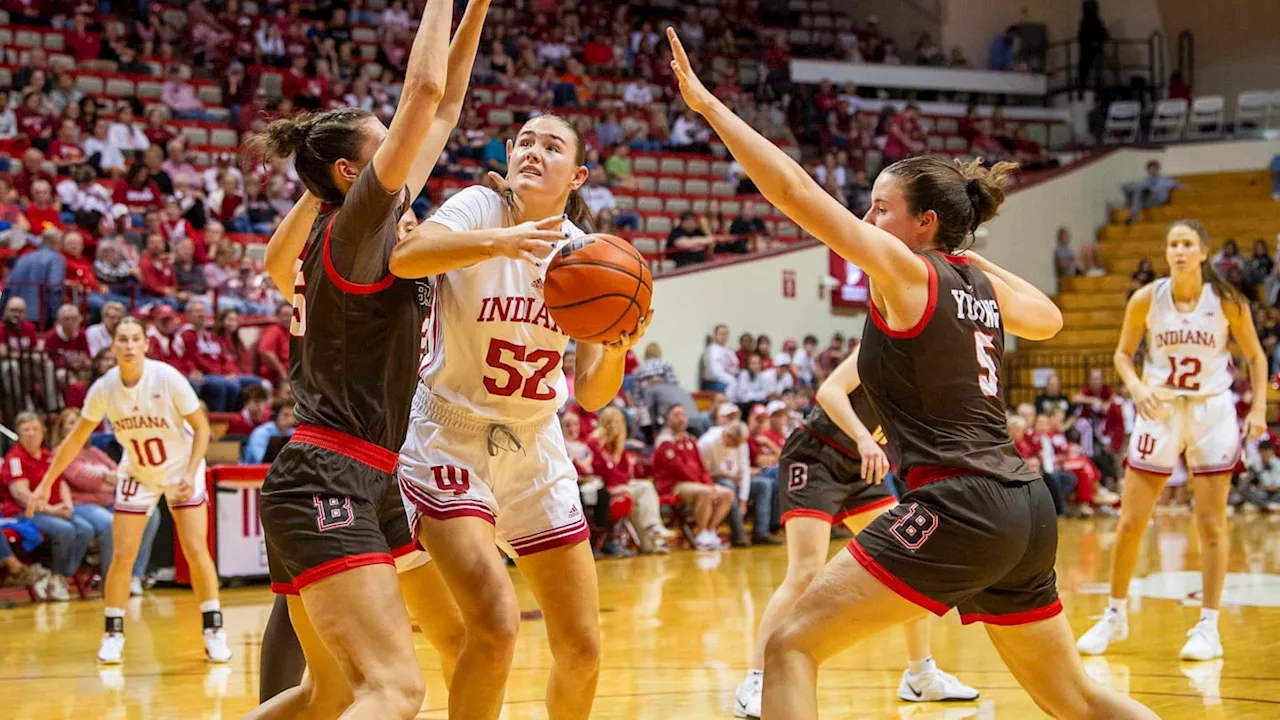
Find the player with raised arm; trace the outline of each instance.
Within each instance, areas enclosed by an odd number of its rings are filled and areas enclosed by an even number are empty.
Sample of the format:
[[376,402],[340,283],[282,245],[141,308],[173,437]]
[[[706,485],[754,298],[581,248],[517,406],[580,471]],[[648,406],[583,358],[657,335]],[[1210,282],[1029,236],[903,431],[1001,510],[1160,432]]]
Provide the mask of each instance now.
[[117,440],[126,452],[118,470],[123,476],[116,485],[112,535],[114,552],[104,585],[105,629],[97,657],[104,664],[123,663],[125,605],[130,595],[130,573],[149,518],[163,495],[169,506],[191,573],[193,587],[201,605],[206,658],[214,662],[229,662],[231,654],[222,625],[217,572],[207,545],[208,516],[204,458],[210,439],[210,425],[188,380],[169,364],[145,358],[148,344],[141,322],[128,316],[116,326],[112,347],[118,365],[91,385],[79,420],[54,453],[52,464],[36,489],[26,511],[29,516],[40,510],[56,480],[77,455],[104,418],[109,418]]
[[[1164,486],[1183,457],[1190,472],[1197,534],[1200,540],[1203,587],[1201,615],[1180,652],[1182,660],[1207,661],[1224,655],[1218,629],[1218,615],[1227,565],[1226,511],[1233,471],[1241,456],[1241,431],[1236,420],[1230,340],[1238,342],[1249,365],[1249,378],[1256,391],[1243,427],[1245,439],[1253,441],[1266,432],[1267,358],[1258,338],[1248,301],[1212,269],[1206,229],[1195,220],[1178,220],[1168,229],[1165,252],[1171,275],[1142,287],[1129,299],[1114,361],[1118,374],[1129,390],[1139,415],[1131,433],[1116,541],[1112,548],[1109,605],[1102,618],[1076,644],[1082,654],[1097,655],[1128,636],[1127,593],[1137,563],[1142,539]],[[1133,358],[1144,336],[1147,340],[1145,368],[1139,377]]]
[[[765,650],[768,640],[826,563],[832,524],[842,523],[856,534],[870,522],[896,505],[896,500],[882,481],[890,466],[882,446],[887,440],[867,393],[861,389],[857,366],[860,347],[856,349],[824,380],[816,395],[818,404],[785,442],[779,460],[782,520],[786,530],[788,558],[786,578],[771,597],[761,617],[748,672],[735,697],[735,717],[760,717]],[[904,626],[909,661],[898,688],[898,698],[910,702],[960,701],[977,699],[979,692],[938,668],[930,653],[929,618],[921,617]]]
[[[422,190],[433,165],[458,121],[467,92],[471,71],[489,2],[485,0],[472,0],[468,5],[449,48],[446,87],[419,152],[420,166],[406,185],[406,197],[413,198]],[[440,654],[446,685],[451,682],[454,662],[461,646],[461,621],[435,569],[421,560],[425,557],[415,552],[397,559],[402,591],[409,612]],[[307,189],[277,228],[268,244],[265,260],[266,269],[286,299],[293,302],[296,279],[302,265],[302,254],[324,204]],[[278,596],[263,634],[259,696],[261,703],[300,683],[306,664],[282,594]],[[414,225],[412,211],[407,209],[397,222],[397,239]],[[410,543],[407,524],[402,531],[392,528],[396,548]],[[393,501],[400,496],[394,482],[386,491]],[[407,388],[416,382],[416,375],[403,379]],[[422,327],[415,325],[414,332],[420,332]]]
[[669,29],[674,70],[687,105],[706,119],[765,197],[803,228],[866,272],[871,280],[871,308],[859,358],[859,375],[886,432],[888,446],[909,489],[899,505],[876,518],[819,574],[767,643],[762,711],[764,720],[810,720],[817,717],[817,672],[820,664],[845,648],[893,626],[958,607],[963,622],[982,622],[1006,665],[1042,710],[1062,718],[1156,718],[1149,710],[1087,676],[1057,595],[1054,567],[1058,528],[1052,499],[1039,476],[1024,464],[1008,435],[1000,385],[1005,330],[1031,340],[1053,337],[1062,327],[1061,311],[1036,287],[975,254],[956,255],[979,226],[997,214],[1010,164],[991,168],[928,157],[911,158],[890,165],[877,177],[865,221],[854,216],[783,152],[733,113],[700,83],[674,30]]
[[[256,154],[291,158],[319,213],[294,280],[290,375],[300,426],[272,465],[262,490],[261,512],[274,591],[283,595],[308,668],[301,684],[279,694],[250,714],[252,718],[315,716],[407,718],[417,714],[425,692],[396,568],[414,564],[413,548],[398,507],[393,473],[408,414],[408,401],[429,303],[424,284],[396,278],[387,271],[398,222],[429,176],[438,155],[423,152],[447,87],[451,1],[428,0],[408,60],[403,93],[389,129],[370,113],[352,107],[276,121],[250,142]],[[435,578],[440,611],[422,628],[449,663],[449,637],[432,636],[458,624],[441,583]],[[482,17],[488,2],[473,3]]]
[[[580,236],[589,212],[577,190],[587,178],[584,142],[570,123],[554,115],[540,115],[522,126],[513,145],[502,191],[474,185],[452,197],[396,247],[391,266],[398,275],[432,278],[432,318],[408,435],[400,456],[400,488],[418,540],[431,554],[463,613],[467,642],[459,658],[449,700],[449,718],[483,720],[499,717],[521,615],[515,591],[502,559],[492,551],[496,542],[512,556],[544,613],[553,663],[546,699],[549,717],[568,720],[589,717],[599,670],[600,645],[597,579],[577,484],[577,472],[565,447],[556,413],[566,400],[567,388],[561,361],[569,339],[552,320],[542,296],[547,256]],[[642,336],[647,318],[619,342],[607,346],[577,341],[576,400],[586,410],[597,410],[615,398],[621,385],[626,350]]]

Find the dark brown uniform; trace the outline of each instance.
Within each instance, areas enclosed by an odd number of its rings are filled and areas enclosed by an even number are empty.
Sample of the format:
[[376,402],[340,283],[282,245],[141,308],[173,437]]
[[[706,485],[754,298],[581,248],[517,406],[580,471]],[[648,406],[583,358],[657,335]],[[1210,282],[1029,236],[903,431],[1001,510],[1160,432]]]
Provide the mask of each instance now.
[[[783,447],[780,458],[780,482],[784,488],[780,503],[783,525],[792,517],[815,517],[833,524],[842,522],[850,516],[882,509],[897,502],[885,483],[870,484],[861,479],[861,462],[856,442],[841,430],[819,405],[809,413],[800,429],[790,435]],[[849,397],[855,413],[868,428],[877,442],[884,444],[884,434],[867,394],[859,386]]]
[[300,426],[271,467],[263,487],[261,509],[274,591],[291,594],[322,578],[362,565],[386,563],[414,548],[394,473],[399,449],[404,440],[431,299],[430,283],[396,278],[387,271],[398,219],[408,207],[407,192],[385,192],[370,162],[351,187],[341,208],[325,210],[316,221],[296,282],[289,370]]
[[960,258],[928,251],[921,256],[929,267],[929,301],[922,320],[908,331],[893,331],[872,307],[872,322],[866,329],[858,365],[862,383],[881,419],[892,455],[910,490],[898,506],[877,518],[849,544],[849,550],[865,568],[900,595],[939,615],[958,606],[962,621],[1011,625],[1041,620],[1060,612],[1054,565],[1057,543],[1057,517],[1048,488],[1021,459],[1009,438],[999,385],[1004,346],[1003,326],[994,290],[986,275]]

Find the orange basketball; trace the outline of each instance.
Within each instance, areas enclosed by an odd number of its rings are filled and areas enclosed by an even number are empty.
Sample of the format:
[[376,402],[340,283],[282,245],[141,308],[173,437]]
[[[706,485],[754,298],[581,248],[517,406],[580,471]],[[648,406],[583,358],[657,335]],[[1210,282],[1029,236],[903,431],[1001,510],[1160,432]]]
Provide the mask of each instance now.
[[544,300],[554,322],[570,337],[590,343],[606,343],[618,341],[624,332],[631,332],[649,311],[653,284],[650,270],[643,256],[627,241],[612,235],[596,234],[574,239],[555,254],[546,272],[544,283]]

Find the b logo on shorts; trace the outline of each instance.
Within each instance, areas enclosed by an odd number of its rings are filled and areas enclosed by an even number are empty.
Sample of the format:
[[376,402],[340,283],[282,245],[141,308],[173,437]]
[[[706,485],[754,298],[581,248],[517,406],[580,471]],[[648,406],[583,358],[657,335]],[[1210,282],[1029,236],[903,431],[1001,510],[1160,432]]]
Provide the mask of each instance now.
[[138,494],[140,488],[139,481],[130,477],[120,480],[120,495],[123,500],[128,501]]
[[795,492],[804,488],[807,484],[807,465],[801,464],[795,464],[790,466],[788,475],[787,488],[788,492]]
[[462,495],[468,492],[470,488],[468,469],[451,466],[435,466],[431,468],[436,486],[443,492],[452,492],[456,495]]
[[1151,434],[1144,434],[1139,435],[1135,448],[1141,460],[1145,460],[1156,450],[1156,440]]
[[317,494],[313,496],[318,513],[318,528],[321,532],[347,526],[353,522],[354,518],[349,497],[345,496],[321,496]]
[[933,512],[919,507],[917,503],[913,503],[906,509],[906,514],[891,526],[890,531],[905,547],[913,551],[921,547],[924,543],[937,528],[939,520]]

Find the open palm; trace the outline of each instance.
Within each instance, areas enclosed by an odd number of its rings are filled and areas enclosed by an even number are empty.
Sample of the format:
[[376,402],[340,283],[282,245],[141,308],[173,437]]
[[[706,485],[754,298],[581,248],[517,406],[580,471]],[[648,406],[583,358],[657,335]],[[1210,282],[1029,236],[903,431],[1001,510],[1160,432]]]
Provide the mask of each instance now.
[[674,28],[669,27],[666,32],[672,48],[673,59],[671,65],[678,81],[681,93],[689,108],[704,116],[715,101],[714,96],[705,87],[692,69],[689,58]]

